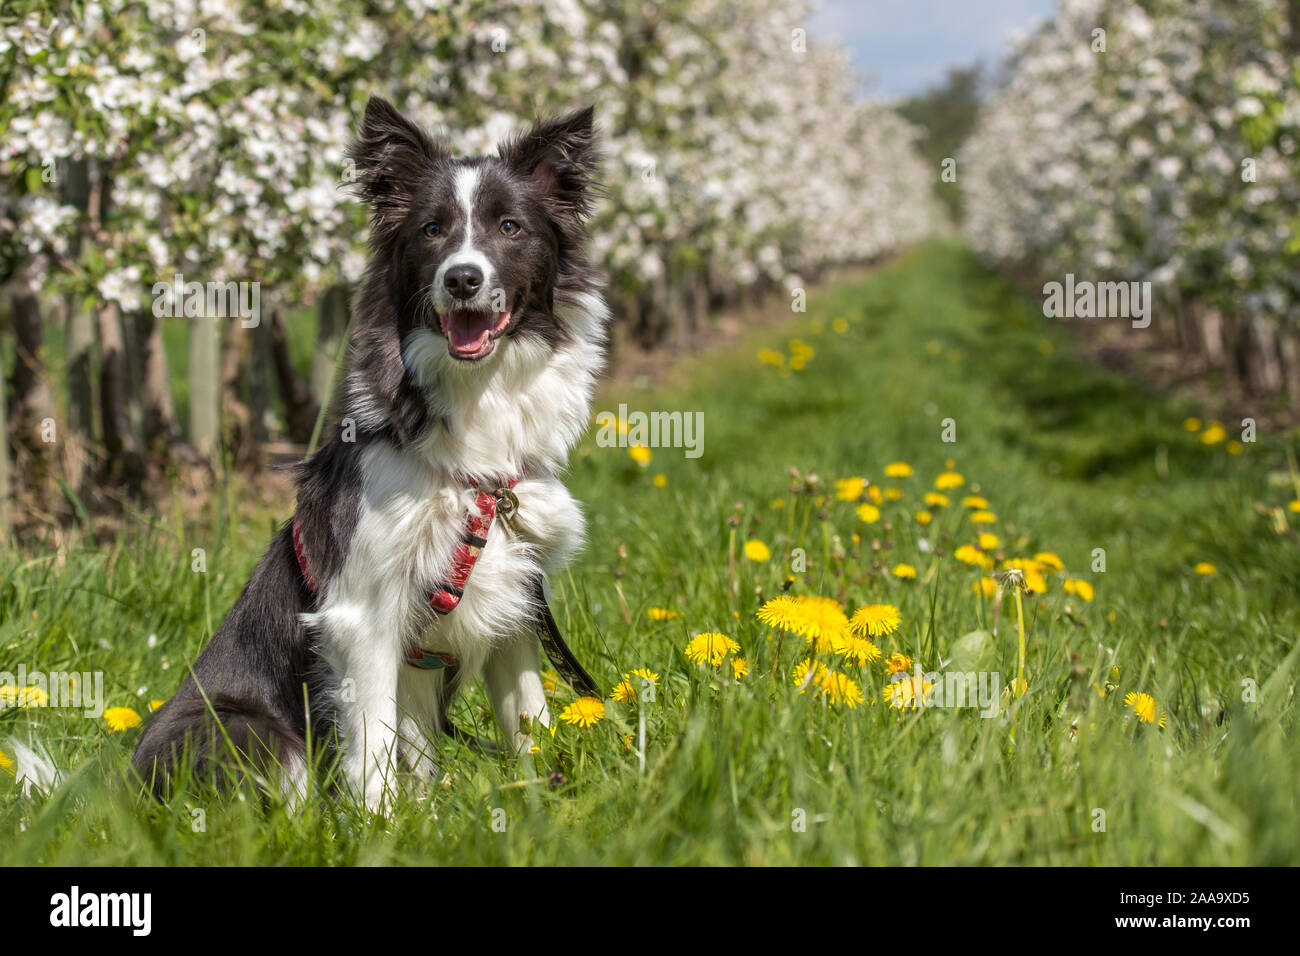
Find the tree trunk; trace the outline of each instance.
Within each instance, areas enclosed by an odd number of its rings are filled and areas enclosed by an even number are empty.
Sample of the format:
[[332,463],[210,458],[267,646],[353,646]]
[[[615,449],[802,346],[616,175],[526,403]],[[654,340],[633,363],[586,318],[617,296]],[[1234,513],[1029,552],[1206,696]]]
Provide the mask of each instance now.
[[1275,395],[1281,390],[1283,384],[1275,326],[1266,318],[1255,317],[1250,320],[1252,351],[1251,363],[1253,388],[1258,394]]
[[169,461],[179,436],[162,334],[162,320],[146,309],[135,316],[136,336],[143,350],[141,387],[143,411],[143,435],[145,446],[150,454],[160,461]]
[[317,405],[326,405],[330,400],[333,388],[336,361],[341,341],[346,332],[349,320],[348,291],[342,286],[331,286],[322,295],[318,304],[318,323],[316,347],[313,356],[311,394]]
[[1200,337],[1206,358],[1211,367],[1221,368],[1225,360],[1224,325],[1222,314],[1215,308],[1202,305],[1198,309],[1200,321]]
[[1284,380],[1290,408],[1293,413],[1300,413],[1300,342],[1290,328],[1284,328],[1279,333],[1279,346]]
[[669,337],[670,327],[670,310],[668,304],[668,277],[665,268],[651,282],[651,304],[649,316],[653,331],[649,343],[650,348],[660,348]]
[[190,441],[199,457],[215,467],[220,450],[218,369],[220,358],[219,319],[200,316],[190,318],[189,341],[189,419]]
[[709,320],[709,293],[707,279],[703,271],[698,271],[693,275],[692,293],[693,327],[698,330],[707,329]]
[[625,353],[634,340],[636,326],[638,322],[638,303],[636,293],[625,290],[619,298],[619,307],[615,313],[609,332],[609,350],[611,363],[617,362]]
[[6,408],[7,404],[4,390],[0,388],[0,546],[7,547],[12,524],[10,501],[11,495],[11,466],[10,462]]
[[44,364],[42,319],[39,299],[31,288],[19,284],[12,291],[10,303],[14,345],[14,363],[9,382],[9,412],[10,436],[15,452],[16,474],[22,478],[24,487],[42,507],[47,504],[54,445],[59,436],[54,421],[52,394]]
[[107,483],[121,485],[134,495],[143,489],[144,464],[138,441],[131,425],[128,402],[129,384],[122,317],[117,303],[106,303],[98,309],[96,317],[100,349],[100,396],[101,430],[105,452],[104,473]]
[[65,475],[72,487],[80,493],[92,475],[95,409],[93,367],[93,353],[95,346],[95,318],[93,313],[69,296],[65,341],[65,356],[68,393],[68,418],[63,442]]
[[238,467],[255,466],[259,460],[259,444],[255,434],[254,417],[264,418],[264,406],[261,415],[255,415],[246,398],[250,383],[256,380],[251,368],[254,335],[265,327],[265,322],[253,329],[245,329],[237,321],[226,326],[221,352],[220,373],[222,405],[221,430],[223,443]]
[[271,355],[280,396],[285,408],[286,426],[292,440],[302,444],[309,443],[320,406],[313,400],[310,389],[297,374],[292,363],[282,308],[275,306],[270,311],[270,337]]

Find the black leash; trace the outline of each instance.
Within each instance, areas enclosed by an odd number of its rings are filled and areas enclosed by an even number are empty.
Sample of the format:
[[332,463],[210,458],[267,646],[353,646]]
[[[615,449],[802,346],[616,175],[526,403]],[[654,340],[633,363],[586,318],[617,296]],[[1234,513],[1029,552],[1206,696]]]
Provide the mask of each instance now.
[[594,680],[582,666],[566,643],[555,620],[545,596],[542,579],[539,574],[532,582],[532,592],[538,608],[538,637],[549,658],[561,676],[576,690],[584,694],[598,698],[602,696]]

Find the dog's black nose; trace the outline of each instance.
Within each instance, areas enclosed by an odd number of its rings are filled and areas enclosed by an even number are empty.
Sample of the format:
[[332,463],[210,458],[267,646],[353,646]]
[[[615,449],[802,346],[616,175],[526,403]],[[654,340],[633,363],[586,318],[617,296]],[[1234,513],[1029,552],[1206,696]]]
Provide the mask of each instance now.
[[469,299],[477,294],[483,284],[483,273],[477,266],[465,264],[455,266],[447,270],[444,276],[444,285],[447,291],[454,297],[462,300]]

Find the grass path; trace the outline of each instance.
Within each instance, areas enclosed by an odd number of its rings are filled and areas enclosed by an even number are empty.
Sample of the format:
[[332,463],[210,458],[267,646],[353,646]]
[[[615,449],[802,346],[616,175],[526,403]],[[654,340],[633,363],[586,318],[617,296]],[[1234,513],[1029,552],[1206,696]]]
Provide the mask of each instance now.
[[[757,330],[741,349],[685,362],[674,383],[652,392],[607,392],[597,408],[703,412],[703,456],[656,448],[648,465],[589,439],[575,459],[570,484],[587,505],[590,545],[570,576],[555,582],[557,612],[579,654],[608,691],[621,674],[645,666],[659,675],[654,702],[607,704],[604,721],[543,736],[532,768],[498,763],[448,743],[441,754],[444,779],[426,799],[406,801],[386,826],[323,798],[298,813],[201,792],[146,811],[115,778],[136,737],[66,710],[0,710],[0,742],[40,740],[68,778],[51,796],[24,796],[0,775],[0,863],[538,863],[1203,864],[1300,862],[1295,691],[1300,545],[1259,511],[1297,499],[1282,443],[1265,435],[1236,454],[1183,428],[1187,410],[1077,360],[1067,339],[955,244],[921,246],[870,277],[817,294],[789,331]],[[270,531],[269,517],[214,509],[210,532],[161,522],[108,548],[76,550],[60,564],[7,554],[0,570],[0,669],[103,670],[109,702],[139,709],[174,690],[186,665],[235,598]],[[963,496],[984,496],[997,519],[983,528],[994,561],[1055,552],[1069,572],[1044,567],[1047,593],[1025,597],[1028,691],[987,719],[971,708],[890,709],[883,663],[848,664],[832,653],[819,657],[863,692],[858,707],[795,686],[793,668],[808,655],[802,638],[788,637],[772,680],[776,641],[754,612],[792,576],[791,593],[899,607],[903,625],[875,643],[939,672],[941,663],[998,673],[1005,689],[1016,671],[1015,603],[1007,595],[994,636],[962,637],[994,626],[994,601],[975,592],[982,572],[952,554],[978,537]],[[717,631],[737,642],[749,674],[690,663],[685,650],[695,633]],[[836,499],[836,480],[856,477],[898,492],[866,523],[856,502]],[[1127,693],[1149,693],[1167,717],[1164,728],[1140,722],[1123,703]],[[923,503],[950,458],[963,479],[944,508]],[[458,721],[490,733],[491,714],[477,692],[461,703]],[[816,493],[792,492],[790,468],[820,476]],[[800,371],[789,371],[792,337],[812,348]],[[1065,593],[1065,579],[1088,581],[1096,599]],[[760,348],[783,352],[785,371],[756,359]],[[887,479],[886,463],[909,462],[913,476]],[[635,747],[642,712],[647,742],[643,771]],[[746,558],[748,540],[763,542],[771,558]],[[191,571],[194,547],[205,548],[206,574]],[[890,573],[899,562],[916,567],[915,581]],[[794,548],[806,555],[806,571],[791,572]],[[558,689],[556,713],[573,699]],[[948,419],[957,441],[942,441]]]

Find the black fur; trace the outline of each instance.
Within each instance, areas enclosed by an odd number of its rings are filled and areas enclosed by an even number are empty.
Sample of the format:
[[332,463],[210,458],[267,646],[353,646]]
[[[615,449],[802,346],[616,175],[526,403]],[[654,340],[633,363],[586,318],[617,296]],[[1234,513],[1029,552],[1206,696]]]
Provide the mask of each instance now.
[[265,765],[270,757],[282,762],[303,752],[307,732],[304,681],[311,668],[311,654],[299,614],[310,609],[313,598],[300,575],[288,526],[277,534],[231,611],[174,696],[149,721],[136,748],[133,764],[157,794],[165,791],[173,764],[183,755],[202,773],[230,756],[221,728],[235,748],[256,764]]

